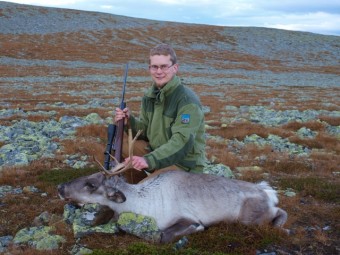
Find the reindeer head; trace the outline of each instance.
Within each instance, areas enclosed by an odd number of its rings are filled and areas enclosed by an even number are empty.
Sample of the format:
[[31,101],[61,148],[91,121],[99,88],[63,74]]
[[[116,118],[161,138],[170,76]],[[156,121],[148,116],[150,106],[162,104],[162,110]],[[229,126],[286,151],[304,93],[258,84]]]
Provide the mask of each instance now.
[[110,156],[116,163],[115,167],[109,171],[105,169],[99,161],[95,157],[94,160],[101,166],[101,172],[97,173],[87,176],[81,177],[72,181],[62,184],[58,186],[58,191],[60,198],[71,201],[75,202],[80,205],[88,203],[99,203],[105,205],[112,201],[117,203],[121,203],[126,200],[125,196],[116,188],[117,182],[124,182],[123,178],[115,176],[122,173],[129,169],[133,168],[132,163],[133,150],[133,146],[138,137],[142,131],[138,131],[137,135],[132,140],[132,132],[129,128],[129,154],[130,160],[128,164],[120,163],[111,155]]

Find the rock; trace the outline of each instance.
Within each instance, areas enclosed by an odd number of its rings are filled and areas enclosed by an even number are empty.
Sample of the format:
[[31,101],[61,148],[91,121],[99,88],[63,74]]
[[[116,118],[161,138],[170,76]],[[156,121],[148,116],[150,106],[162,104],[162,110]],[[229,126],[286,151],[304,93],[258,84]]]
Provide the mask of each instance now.
[[258,171],[262,171],[263,169],[261,167],[257,166],[248,166],[244,167],[236,167],[236,169],[238,172],[251,171],[256,171],[254,172]]
[[289,188],[283,192],[284,195],[288,197],[295,197],[296,196],[296,192],[295,192],[290,188]]
[[1,237],[0,238],[0,253],[4,253],[7,249],[7,247],[11,244],[13,240],[13,236],[3,236]]
[[88,166],[89,162],[87,162],[88,158],[88,156],[86,155],[82,155],[78,153],[76,154],[68,155],[66,159],[62,162],[64,163],[75,169],[81,169],[87,166]]
[[157,242],[159,241],[161,237],[161,233],[154,219],[150,217],[137,214],[129,212],[126,212],[119,215],[119,218],[117,223],[119,228],[124,231],[139,237],[150,241]]
[[75,116],[63,116],[59,118],[59,121],[63,128],[68,128],[72,127],[74,128],[82,126],[84,126],[88,123],[86,121],[79,117]]
[[48,224],[51,216],[47,211],[42,212],[39,216],[35,217],[34,221],[33,222],[33,226],[37,226],[35,227],[46,225]]
[[66,204],[65,206],[64,204],[64,208],[63,217],[64,221],[68,224],[73,224],[73,223],[75,216],[75,212],[77,209],[77,207],[71,204]]
[[286,124],[290,122],[295,121],[306,122],[312,120],[317,120],[318,116],[321,114],[327,115],[331,115],[333,113],[330,111],[325,111],[307,110],[303,111],[293,110],[277,111],[268,108],[264,106],[251,106],[247,109],[242,110],[248,112],[250,121],[256,123],[268,126],[277,126]]
[[15,188],[11,186],[7,185],[2,185],[4,186],[0,186],[0,198],[3,197],[8,194],[21,194],[23,192],[21,188]]
[[108,207],[103,205],[97,204],[87,204],[75,211],[76,217],[81,216],[77,218],[82,218],[82,220],[85,225],[94,226],[107,223],[114,217],[114,212]]
[[335,139],[340,139],[340,125],[338,126],[333,126],[329,125],[326,127],[326,131],[330,134],[335,136],[337,138]]
[[97,204],[86,204],[81,208],[77,208],[74,206],[69,204],[64,206],[64,219],[67,223],[72,224],[73,231],[76,238],[80,238],[87,235],[94,233],[104,233],[113,234],[118,232],[118,228],[115,222],[111,220],[114,216],[114,212],[110,209],[108,207]]
[[75,217],[75,219],[73,223],[73,230],[75,238],[79,238],[95,233],[115,234],[119,231],[115,222],[109,222],[109,223],[96,226],[87,225],[83,222],[81,218]]
[[70,254],[75,255],[81,255],[92,254],[93,252],[93,251],[89,249],[78,244],[75,244],[72,248],[71,252],[70,253]]
[[204,114],[210,113],[211,112],[211,108],[208,106],[202,106],[202,110]]
[[59,235],[50,234],[54,231],[54,228],[49,226],[38,226],[40,227],[35,227],[25,228],[16,233],[16,234],[13,240],[14,244],[19,245],[28,245],[36,249],[41,250],[52,250],[57,249],[59,248],[59,244],[65,242],[65,238]]
[[25,186],[23,189],[23,193],[27,194],[30,193],[39,193],[40,191],[39,189],[33,186]]
[[232,111],[233,112],[237,112],[238,110],[238,108],[236,106],[228,105],[226,107],[225,105],[225,110],[229,112]]
[[318,132],[313,131],[305,127],[303,127],[301,128],[297,131],[298,138],[299,137],[303,139],[308,138],[315,138],[318,133]]
[[203,172],[203,173],[215,175],[219,176],[223,176],[229,178],[234,178],[234,174],[233,173],[229,167],[224,165],[220,163],[221,164],[208,164],[204,167]]
[[104,124],[104,120],[98,115],[100,114],[95,113],[91,113],[85,117],[85,119],[88,123],[93,124]]
[[81,161],[75,161],[74,164],[71,165],[72,168],[77,169],[81,169],[87,166],[88,164],[87,162]]
[[188,238],[185,236],[183,236],[180,240],[176,242],[173,248],[176,252],[177,251],[185,247],[189,242]]
[[265,250],[263,251],[256,251],[256,255],[277,255],[277,253],[275,252],[269,252]]
[[[309,148],[302,146],[298,144],[291,143],[287,138],[282,138],[276,135],[269,134],[267,138],[263,138],[257,135],[257,134],[253,134],[248,136],[244,138],[244,144],[254,143],[258,146],[262,146],[269,145],[273,148],[274,151],[282,152],[286,152],[292,155],[308,155],[311,151]],[[232,145],[234,145],[241,142],[234,140]]]

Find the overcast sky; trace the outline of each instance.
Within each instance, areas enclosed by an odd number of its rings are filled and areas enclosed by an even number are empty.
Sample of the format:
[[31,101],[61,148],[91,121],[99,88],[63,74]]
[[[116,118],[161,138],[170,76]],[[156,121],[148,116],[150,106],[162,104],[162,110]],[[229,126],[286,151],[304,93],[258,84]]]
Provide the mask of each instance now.
[[323,34],[340,36],[340,0],[97,0],[95,1],[85,0],[5,0],[11,2],[34,5],[65,8],[101,12],[155,20],[169,21],[228,26],[246,26],[267,27],[310,32]]

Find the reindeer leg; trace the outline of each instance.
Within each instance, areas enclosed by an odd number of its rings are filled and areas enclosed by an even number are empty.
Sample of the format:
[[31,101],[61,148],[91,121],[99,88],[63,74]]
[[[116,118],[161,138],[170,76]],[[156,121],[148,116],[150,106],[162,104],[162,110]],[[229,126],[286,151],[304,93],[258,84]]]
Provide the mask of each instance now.
[[180,236],[187,235],[200,231],[202,231],[206,228],[200,223],[198,223],[191,220],[186,219],[182,219],[177,222],[168,228],[163,231],[161,235],[161,239],[160,242],[163,243],[168,243],[172,241],[177,237]]

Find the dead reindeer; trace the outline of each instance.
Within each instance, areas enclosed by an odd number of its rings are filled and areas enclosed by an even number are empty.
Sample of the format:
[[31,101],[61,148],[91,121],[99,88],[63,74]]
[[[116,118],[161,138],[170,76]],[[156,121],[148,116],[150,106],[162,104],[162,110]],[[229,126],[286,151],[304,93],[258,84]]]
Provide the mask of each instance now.
[[[265,182],[255,184],[243,181],[206,174],[196,174],[183,171],[168,171],[152,175],[137,184],[130,184],[117,174],[129,169],[131,165],[118,164],[116,168],[109,171],[102,167],[104,173],[98,173],[88,176],[82,177],[67,183],[58,186],[58,190],[61,198],[82,204],[89,203],[97,203],[108,206],[119,215],[124,212],[131,212],[154,218],[159,228],[162,232],[160,243],[170,242],[179,236],[186,235],[204,230],[205,228],[221,222],[240,222],[244,224],[256,224],[260,225],[269,223],[276,227],[282,227],[287,219],[287,213],[283,210],[276,206],[278,202],[277,193]],[[134,139],[129,149],[131,158]]]

